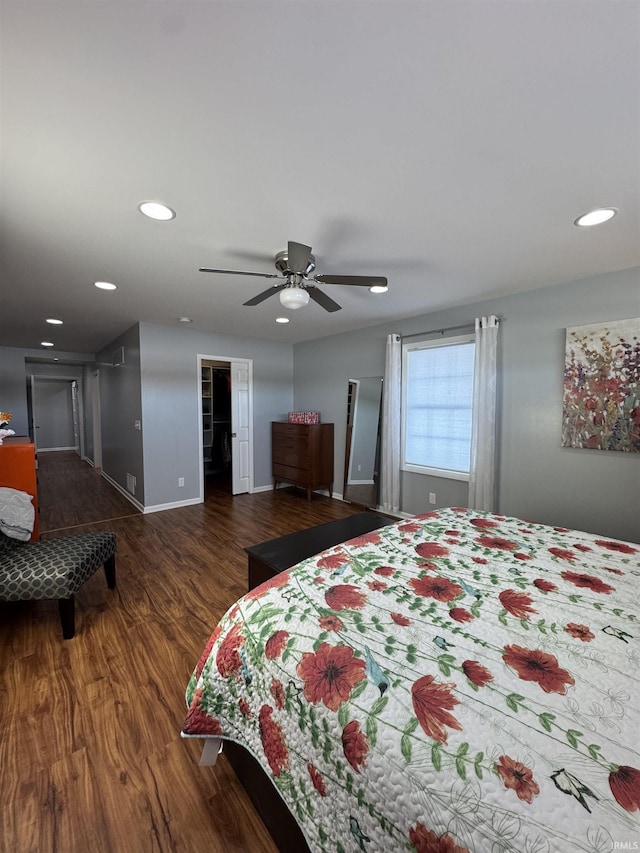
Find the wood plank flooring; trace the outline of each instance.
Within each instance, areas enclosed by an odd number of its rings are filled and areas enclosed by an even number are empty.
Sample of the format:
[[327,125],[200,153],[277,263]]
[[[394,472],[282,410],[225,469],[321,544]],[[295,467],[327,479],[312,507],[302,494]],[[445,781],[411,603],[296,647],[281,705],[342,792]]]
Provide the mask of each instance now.
[[43,538],[94,530],[114,530],[118,538],[116,590],[108,590],[102,571],[95,574],[76,595],[76,637],[63,641],[56,602],[0,604],[0,762],[2,786],[1,853],[130,853],[259,851],[274,853],[275,847],[223,755],[214,768],[198,766],[201,742],[179,738],[185,712],[184,693],[187,681],[215,624],[232,602],[247,590],[246,546],[360,511],[358,507],[314,495],[309,504],[303,491],[289,489],[233,497],[225,490],[209,490],[204,504],[147,515],[140,513],[89,466],[71,452],[64,451],[39,455],[40,522]]

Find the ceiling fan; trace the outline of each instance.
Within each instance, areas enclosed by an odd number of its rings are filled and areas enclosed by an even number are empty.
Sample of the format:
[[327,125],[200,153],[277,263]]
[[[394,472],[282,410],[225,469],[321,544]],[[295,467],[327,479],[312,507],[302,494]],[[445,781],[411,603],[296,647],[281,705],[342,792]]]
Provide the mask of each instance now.
[[315,258],[311,252],[311,247],[289,240],[287,249],[276,254],[274,263],[279,274],[211,268],[200,268],[200,272],[255,276],[279,280],[281,281],[242,304],[246,306],[256,306],[277,292],[282,306],[292,309],[297,309],[307,304],[310,298],[327,311],[332,312],[340,310],[341,306],[318,288],[316,283],[357,286],[365,286],[375,293],[387,292],[388,287],[387,278],[382,276],[316,275],[309,278],[315,269]]

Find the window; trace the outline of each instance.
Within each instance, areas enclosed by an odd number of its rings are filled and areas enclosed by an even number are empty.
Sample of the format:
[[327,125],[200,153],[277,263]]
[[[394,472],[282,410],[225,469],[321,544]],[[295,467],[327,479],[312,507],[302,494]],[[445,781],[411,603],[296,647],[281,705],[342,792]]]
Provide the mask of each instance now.
[[473,335],[404,345],[402,378],[403,394],[403,449],[402,470],[464,480],[469,479],[475,344]]

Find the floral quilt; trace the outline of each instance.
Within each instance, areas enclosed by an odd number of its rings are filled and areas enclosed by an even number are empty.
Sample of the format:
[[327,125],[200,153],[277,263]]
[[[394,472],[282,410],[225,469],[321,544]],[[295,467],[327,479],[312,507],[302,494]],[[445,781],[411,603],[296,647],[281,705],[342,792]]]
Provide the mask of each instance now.
[[242,743],[258,759],[296,818],[312,851],[424,851],[443,852],[591,853],[640,848],[640,545],[461,508],[418,515],[332,548],[275,577],[235,603],[215,629],[188,685],[184,736],[219,736]]

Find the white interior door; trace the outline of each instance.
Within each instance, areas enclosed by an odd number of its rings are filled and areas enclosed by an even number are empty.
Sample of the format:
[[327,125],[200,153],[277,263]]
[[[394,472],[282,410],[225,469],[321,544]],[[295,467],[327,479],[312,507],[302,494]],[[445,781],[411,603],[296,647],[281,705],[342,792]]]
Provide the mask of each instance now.
[[251,485],[251,472],[250,468],[251,452],[251,386],[250,361],[231,361],[231,395],[232,491],[234,495],[250,491]]

